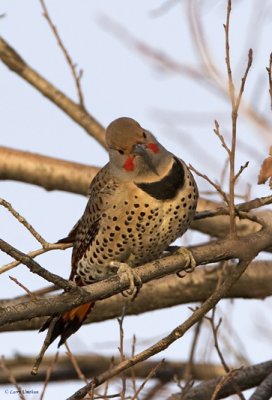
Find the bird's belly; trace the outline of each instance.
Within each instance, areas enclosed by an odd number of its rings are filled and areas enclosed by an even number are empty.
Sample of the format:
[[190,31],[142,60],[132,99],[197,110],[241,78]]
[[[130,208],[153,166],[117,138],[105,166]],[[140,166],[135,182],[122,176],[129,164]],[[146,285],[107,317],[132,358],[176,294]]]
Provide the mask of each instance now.
[[194,215],[196,203],[191,201],[193,191],[192,187],[192,192],[182,193],[173,200],[166,201],[162,202],[158,200],[154,201],[150,204],[147,202],[140,203],[136,199],[132,206],[126,199],[118,208],[114,205],[107,210],[103,215],[98,233],[79,262],[77,271],[84,283],[88,283],[104,279],[116,273],[109,265],[112,260],[129,263],[128,264],[133,267],[159,258],[163,252],[175,239],[183,234],[187,229]]

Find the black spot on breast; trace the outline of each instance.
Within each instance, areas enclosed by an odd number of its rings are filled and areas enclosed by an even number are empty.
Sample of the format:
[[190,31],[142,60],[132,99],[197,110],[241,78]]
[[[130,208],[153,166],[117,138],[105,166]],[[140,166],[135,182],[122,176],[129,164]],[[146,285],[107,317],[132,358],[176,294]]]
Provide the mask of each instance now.
[[167,175],[162,179],[158,181],[151,183],[140,183],[136,184],[139,188],[148,194],[152,197],[156,198],[158,200],[165,200],[174,198],[179,190],[183,187],[184,183],[184,168],[180,161],[176,157],[171,169]]

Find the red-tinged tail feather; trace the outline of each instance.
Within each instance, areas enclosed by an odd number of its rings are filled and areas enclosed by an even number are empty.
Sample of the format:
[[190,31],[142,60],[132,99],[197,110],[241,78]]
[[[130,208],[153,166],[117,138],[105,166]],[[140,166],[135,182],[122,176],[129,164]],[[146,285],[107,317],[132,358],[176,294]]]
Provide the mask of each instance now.
[[[51,334],[49,341],[49,345],[60,335],[60,340],[58,346],[59,347],[74,333],[79,329],[87,317],[94,305],[94,303],[87,303],[74,308],[70,310],[59,316],[59,317],[55,322]],[[51,323],[55,319],[55,315],[46,320],[42,327],[40,328],[40,332],[45,330],[49,328]]]

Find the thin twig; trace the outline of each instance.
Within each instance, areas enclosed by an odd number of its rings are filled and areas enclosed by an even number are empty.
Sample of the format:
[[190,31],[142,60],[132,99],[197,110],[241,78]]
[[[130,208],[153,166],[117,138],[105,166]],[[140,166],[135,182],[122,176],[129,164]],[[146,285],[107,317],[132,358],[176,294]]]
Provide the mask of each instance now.
[[0,199],[0,205],[4,206],[21,224],[25,227],[40,244],[45,248],[47,247],[48,243],[33,227],[32,225],[28,223],[26,219],[15,210],[10,203],[5,200],[1,198]]
[[241,100],[243,94],[248,73],[252,65],[253,57],[253,51],[250,47],[248,54],[248,61],[246,69],[243,78],[242,76],[241,84],[238,96],[236,100],[236,101],[235,107],[237,114],[239,109]]
[[229,160],[230,164],[229,171],[229,198],[230,220],[230,235],[236,238],[237,234],[235,215],[236,215],[235,208],[235,183],[236,179],[235,170],[235,157],[236,147],[237,125],[238,112],[247,77],[250,68],[252,64],[252,49],[249,50],[248,57],[248,61],[247,65],[246,70],[243,76],[239,92],[236,98],[235,89],[232,73],[230,57],[229,32],[230,22],[231,7],[232,3],[231,0],[228,0],[227,5],[227,12],[226,23],[224,24],[225,34],[225,49],[226,55],[225,59],[227,68],[229,91],[229,96],[231,101],[232,109],[231,120],[232,118],[232,137],[230,153]]
[[13,374],[7,367],[5,363],[5,359],[4,356],[1,356],[0,359],[0,366],[4,372],[5,372],[8,377],[10,382],[14,385],[17,391],[18,395],[21,400],[26,400],[25,396],[23,394],[22,388],[19,386]]
[[226,23],[223,25],[225,30],[225,58],[227,69],[228,79],[229,89],[229,93],[233,110],[235,107],[235,89],[233,81],[232,74],[230,58],[229,34],[230,18],[231,8],[232,4],[231,0],[228,0],[227,5],[227,10]]
[[[209,321],[211,325],[214,341],[214,345],[222,365],[223,366],[226,373],[229,374],[231,373],[231,370],[227,364],[224,357],[219,345],[218,336],[218,331],[220,326],[222,322],[222,318],[220,318],[218,323],[219,324],[215,325],[215,308],[213,308],[212,313],[212,317],[206,317]],[[237,394],[241,400],[245,400],[245,399],[239,387],[233,380],[230,375],[230,381],[237,393]],[[223,385],[219,387],[221,388]]]
[[151,400],[161,398],[163,397],[160,395],[163,389],[167,384],[169,382],[162,381],[158,381],[149,389],[141,400]]
[[[73,246],[69,243],[48,243],[48,244],[45,248],[41,248],[30,252],[26,254],[29,257],[33,259],[34,258],[49,251],[56,250],[64,250]],[[10,263],[3,265],[0,269],[0,275],[16,267],[21,264],[22,264],[22,261],[18,260],[19,261],[14,261]]]
[[54,86],[28,65],[16,51],[1,37],[0,40],[0,58],[7,67],[25,80],[56,105],[75,121],[80,126],[84,128],[87,133],[98,141],[102,146],[106,148],[105,137],[105,131],[102,125],[97,120],[78,104],[65,95],[63,92]]
[[[232,377],[242,390],[250,389],[256,387],[256,385],[260,385],[267,375],[267,374],[272,372],[272,364],[270,360],[269,363],[261,363],[256,365],[252,365],[248,367],[240,368],[239,370],[235,370],[235,374],[232,375]],[[208,380],[199,384],[191,389],[187,394],[188,399],[210,400],[216,387],[221,381],[222,377],[214,379]],[[236,393],[232,386],[231,386],[229,382],[225,382],[225,385],[221,389],[217,398],[218,399],[222,399],[232,395],[235,395]],[[179,400],[180,398],[179,392],[171,396],[171,400]],[[265,398],[265,400],[270,400],[270,398]]]
[[196,325],[190,351],[188,362],[186,365],[186,367],[184,373],[184,378],[186,381],[190,381],[192,378],[192,372],[194,361],[194,357],[198,340],[200,335],[202,323],[203,323],[203,319],[201,319]]
[[207,175],[203,174],[197,170],[190,164],[189,163],[189,168],[199,176],[201,177],[211,184],[221,196],[226,204],[228,205],[229,203],[229,199],[227,195],[223,190],[220,185],[212,181]]
[[[97,400],[102,399],[100,400],[116,399],[116,398],[120,399],[120,393],[116,393],[118,394],[107,395],[105,398],[103,395],[93,395],[93,397],[88,397],[85,399],[92,400]],[[130,400],[130,397],[125,397],[125,399],[123,400]]]
[[270,107],[272,111],[272,53],[270,54],[269,63],[269,67],[266,68],[268,73],[269,86],[270,102]]
[[222,388],[226,385],[228,381],[231,381],[232,377],[237,371],[236,370],[232,370],[226,375],[221,377],[221,378],[217,384],[214,389],[214,391],[212,395],[211,400],[216,400],[218,399],[218,395]]
[[[109,382],[111,381],[107,380],[105,383],[103,397],[101,398],[106,399],[108,398],[108,396]],[[114,364],[114,358],[112,355],[109,367],[110,370],[113,366]]]
[[226,58],[225,58],[227,69],[229,90],[229,94],[231,102],[232,108],[232,136],[231,149],[229,159],[229,191],[230,229],[230,235],[236,236],[235,210],[234,203],[234,191],[235,159],[236,137],[236,123],[237,113],[235,113],[235,89],[233,81],[232,74],[230,58],[229,33],[229,29],[231,8],[231,0],[228,0],[227,13],[226,24],[224,25],[225,31],[225,44]]
[[[220,181],[222,186],[223,186],[226,179],[227,174],[228,170],[229,161],[229,157],[227,157],[223,165],[220,176]],[[203,191],[202,193],[204,194]],[[217,193],[212,193],[215,194]],[[236,196],[237,198],[237,195]],[[243,199],[243,196],[242,197]]]
[[[126,358],[124,352],[124,333],[123,324],[126,312],[126,304],[128,303],[125,303],[122,310],[122,314],[120,318],[117,318],[117,319],[119,326],[119,341],[120,343],[118,348],[120,356],[120,363],[127,359]],[[126,378],[125,374],[122,374],[121,376],[122,386],[122,390],[120,393],[120,398],[123,400],[125,399],[126,393]]]
[[217,120],[213,121],[215,122],[215,127],[213,131],[214,131],[214,132],[221,142],[222,146],[227,152],[230,157],[231,150],[230,152],[230,150],[226,143],[224,138],[222,134],[220,133],[220,129],[219,124]]
[[28,296],[34,300],[37,299],[37,296],[32,292],[25,286],[15,278],[11,276],[9,276],[9,278],[25,291],[28,295]]
[[163,359],[152,369],[144,380],[136,392],[132,398],[131,396],[131,400],[137,400],[138,396],[143,389],[147,382],[155,375],[158,370],[163,364],[165,360]]
[[63,53],[71,70],[76,86],[77,91],[80,104],[80,106],[84,109],[85,109],[82,90],[80,82],[80,80],[82,76],[82,70],[80,70],[78,74],[76,70],[76,65],[74,64],[70,55],[68,51],[64,45],[62,39],[61,39],[56,26],[54,24],[50,16],[46,5],[44,0],[40,0],[41,5],[43,10],[43,14],[49,25],[57,41],[57,42]]
[[64,344],[65,346],[67,351],[66,353],[74,368],[76,372],[79,379],[84,381],[87,385],[89,381],[88,380],[82,371],[78,363],[76,358],[71,351],[68,345],[67,341],[66,340]]
[[0,238],[0,250],[4,252],[14,258],[21,263],[28,267],[31,272],[36,274],[42,277],[46,280],[52,283],[65,290],[65,291],[73,289],[74,290],[78,289],[78,287],[70,281],[66,280],[59,276],[48,271],[42,267],[35,261],[31,258],[22,252],[18,250]]
[[[134,367],[132,367],[131,370],[131,376],[132,386],[134,394],[136,400],[139,400],[137,396],[136,376]],[[134,333],[132,341],[132,346],[131,357],[134,357],[136,353],[136,336]]]
[[[268,205],[272,203],[272,196],[268,196],[264,197],[256,198],[255,199],[242,203],[234,205],[237,212],[238,213],[242,212],[247,213],[253,209],[259,208],[265,205]],[[195,220],[198,220],[211,217],[222,215],[229,215],[229,208],[225,207],[220,207],[213,210],[209,210],[203,211],[196,213],[195,218]],[[248,218],[251,219],[251,217]]]
[[239,177],[244,170],[245,169],[248,167],[249,163],[249,161],[247,161],[244,165],[240,166],[240,168],[238,172],[236,174],[234,178],[235,181],[237,181]]
[[46,373],[46,377],[44,383],[44,384],[41,395],[39,400],[43,400],[47,386],[48,386],[53,369],[57,362],[58,361],[59,351],[57,351],[53,360],[51,364],[47,369]]
[[259,217],[256,215],[249,212],[237,211],[237,217],[238,215],[240,219],[246,219],[256,223],[264,227],[264,226],[268,226],[269,222],[267,221],[263,218]]

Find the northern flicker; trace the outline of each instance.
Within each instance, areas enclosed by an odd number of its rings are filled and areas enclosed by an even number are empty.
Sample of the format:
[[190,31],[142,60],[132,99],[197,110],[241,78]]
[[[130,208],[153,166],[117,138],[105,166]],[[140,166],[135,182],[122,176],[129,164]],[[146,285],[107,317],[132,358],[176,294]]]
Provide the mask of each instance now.
[[[72,264],[72,269],[70,277],[77,285],[83,286],[109,277],[116,273],[118,268],[126,267],[131,268],[159,258],[169,245],[187,230],[194,216],[198,197],[198,191],[194,179],[185,163],[163,147],[150,132],[140,126],[134,119],[123,117],[113,121],[106,130],[106,140],[109,152],[109,162],[98,173],[91,183],[89,190],[89,200],[83,215],[67,237],[61,241],[73,241]],[[50,337],[50,344],[57,336],[61,336],[59,346],[73,333],[79,328],[87,316],[93,304],[85,304],[58,317]],[[41,330],[48,328],[50,324],[49,319]]]

